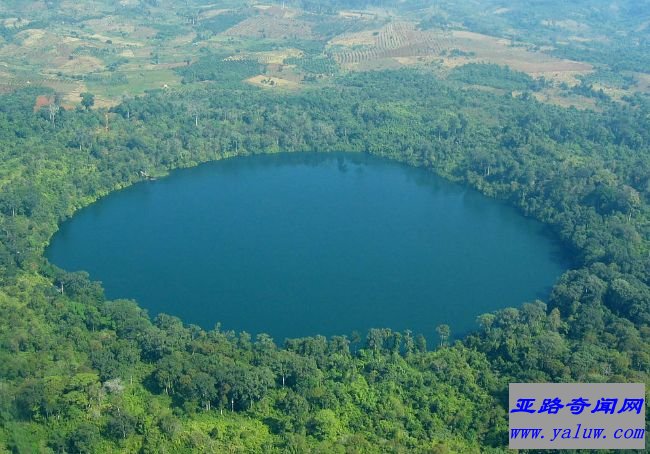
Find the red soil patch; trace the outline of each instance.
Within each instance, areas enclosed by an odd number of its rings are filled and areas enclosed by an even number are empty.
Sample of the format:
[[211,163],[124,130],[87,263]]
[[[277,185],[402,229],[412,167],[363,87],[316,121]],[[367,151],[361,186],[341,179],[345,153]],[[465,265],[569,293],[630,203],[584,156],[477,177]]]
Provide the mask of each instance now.
[[51,102],[50,98],[44,95],[39,95],[36,99],[34,107],[34,112],[40,111],[39,110],[43,107],[48,106],[52,103]]

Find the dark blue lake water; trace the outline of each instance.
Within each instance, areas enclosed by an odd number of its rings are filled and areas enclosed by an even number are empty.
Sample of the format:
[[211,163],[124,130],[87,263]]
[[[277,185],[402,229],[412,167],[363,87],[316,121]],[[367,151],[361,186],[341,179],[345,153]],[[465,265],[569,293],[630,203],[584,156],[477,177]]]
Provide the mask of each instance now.
[[506,205],[446,181],[426,171],[364,154],[281,154],[234,158],[174,172],[167,178],[136,185],[113,194],[83,210],[61,226],[46,254],[50,261],[67,270],[87,270],[93,279],[102,281],[109,298],[134,298],[153,315],[162,311],[210,329],[219,321],[223,329],[244,330],[254,334],[266,332],[280,342],[286,337],[345,334],[374,327],[408,329],[434,339],[436,326],[447,322],[455,335],[476,328],[475,318],[482,313],[547,296],[551,285],[568,265],[558,244],[545,234],[542,224],[525,218]]

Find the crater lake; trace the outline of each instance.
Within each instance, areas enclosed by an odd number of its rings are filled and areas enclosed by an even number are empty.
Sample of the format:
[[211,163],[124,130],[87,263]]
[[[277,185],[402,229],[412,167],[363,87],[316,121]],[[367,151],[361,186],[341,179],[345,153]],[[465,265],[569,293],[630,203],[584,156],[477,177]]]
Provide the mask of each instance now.
[[143,182],[114,193],[85,208],[60,226],[45,254],[52,263],[69,271],[86,270],[92,278],[102,282],[108,297],[134,299],[152,315],[163,312],[209,329],[219,322],[222,329],[270,334],[278,343],[289,337],[361,333],[372,327],[385,327],[400,331],[408,329],[434,340],[436,326],[445,323],[456,336],[475,328],[477,315],[548,296],[551,286],[569,264],[558,241],[554,240],[540,223],[524,217],[512,207],[445,180],[426,170],[363,154],[349,153],[285,153],[232,158],[176,171],[157,181]]

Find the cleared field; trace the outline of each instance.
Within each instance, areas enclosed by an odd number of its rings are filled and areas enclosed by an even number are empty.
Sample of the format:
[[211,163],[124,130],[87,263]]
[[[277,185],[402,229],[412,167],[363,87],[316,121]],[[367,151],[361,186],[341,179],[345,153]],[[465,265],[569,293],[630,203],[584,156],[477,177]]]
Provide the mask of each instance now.
[[[104,1],[90,0],[81,2],[74,0],[62,0],[59,6],[67,19],[48,21],[53,11],[46,1],[16,2],[16,13],[0,20],[0,24],[19,29],[8,40],[0,39],[0,91],[6,92],[29,86],[54,89],[65,108],[80,104],[80,92],[89,91],[95,94],[95,107],[115,105],[124,95],[142,94],[146,89],[180,86],[180,76],[172,69],[185,63],[186,58],[194,58],[198,48],[192,45],[197,35],[186,22],[184,16],[174,9],[165,0],[157,6],[153,5],[144,16],[137,10],[142,6],[139,0],[116,1],[111,4]],[[205,9],[204,14],[211,15],[215,12]],[[0,15],[4,5],[0,1]]]
[[464,31],[454,31],[452,34],[453,46],[462,51],[474,53],[472,60],[476,61],[481,60],[491,63],[507,65],[513,69],[533,75],[542,75],[554,78],[560,77],[561,73],[568,73],[572,75],[590,72],[593,68],[589,64],[556,58],[540,52],[531,51],[523,47],[510,46],[507,40],[501,39],[486,35]]
[[547,89],[533,94],[538,101],[567,108],[572,107],[582,110],[597,110],[596,102],[593,98],[589,98],[579,95],[562,93],[557,89]]
[[18,18],[15,17],[11,18],[7,18],[2,20],[1,22],[4,27],[12,27],[21,28],[26,26],[29,25],[30,21],[22,18]]
[[[107,2],[62,0],[61,5],[71,17],[79,17],[79,25],[72,22],[53,22],[46,28],[39,29],[39,21],[26,22],[46,11],[45,2],[25,2],[23,18],[15,12],[1,20],[5,25],[23,28],[12,39],[0,40],[0,71],[0,91],[10,91],[29,84],[53,87],[70,106],[79,103],[79,93],[86,90],[96,94],[97,106],[113,104],[124,96],[143,93],[147,89],[179,87],[181,78],[176,68],[196,62],[211,51],[225,58],[257,61],[266,67],[265,74],[247,79],[249,84],[266,87],[299,88],[306,77],[328,79],[340,70],[365,71],[417,66],[436,68],[434,72],[443,74],[448,69],[469,63],[494,63],[561,83],[576,85],[579,77],[593,70],[590,65],[553,57],[541,50],[494,37],[462,30],[419,29],[416,14],[396,16],[394,11],[383,8],[341,11],[330,15],[309,13],[295,8],[266,4],[243,4],[233,1],[170,9],[171,0],[150,4],[145,15],[135,12],[143,3],[135,0],[116,1],[113,8],[107,8]],[[634,73],[637,84],[629,90],[650,92],[650,74]],[[579,23],[553,22],[556,26],[576,29],[575,39],[581,40],[582,30]],[[545,102],[560,103],[559,99],[567,93],[549,93],[543,95]],[[329,62],[336,70],[314,70],[314,63]],[[571,98],[571,105],[585,104],[589,101]],[[133,8],[133,14],[122,15],[122,8]],[[490,13],[497,15],[509,12],[502,8]],[[219,28],[220,21],[227,16],[231,18]],[[614,98],[621,98],[621,93],[609,92]],[[261,72],[256,69],[239,79]]]
[[202,11],[199,15],[199,19],[202,20],[209,19],[215,17],[219,15],[233,10],[229,9],[210,9],[208,10]]
[[632,73],[637,83],[635,89],[642,92],[646,93],[650,93],[650,74],[642,73]]
[[267,64],[282,65],[287,58],[291,58],[293,57],[297,58],[302,57],[304,53],[298,49],[290,48],[274,51],[267,51],[252,53],[250,56],[257,59],[261,64]]
[[72,88],[67,90],[64,94],[62,103],[64,107],[70,108],[71,107],[79,104],[81,99],[80,94],[88,91],[86,85],[82,82],[78,82]]
[[265,88],[275,88],[292,89],[296,89],[300,88],[300,84],[294,81],[273,76],[262,75],[258,75],[245,80],[248,83]]
[[121,17],[111,16],[107,16],[100,19],[91,19],[84,22],[85,25],[96,33],[102,35],[110,35],[112,40],[116,39],[114,36],[124,37],[125,35],[132,39],[145,39],[156,35],[156,30],[150,27],[140,25],[134,22],[130,22]]
[[576,76],[586,74],[593,69],[591,65],[574,61],[559,59],[543,53],[532,51],[524,47],[511,46],[508,40],[466,31],[418,30],[413,22],[392,22],[378,30],[365,30],[360,32],[344,34],[332,39],[329,44],[333,46],[350,48],[348,50],[332,49],[335,60],[343,67],[354,70],[377,69],[382,67],[394,67],[396,63],[400,65],[412,65],[431,62],[434,57],[441,57],[444,67],[453,67],[473,62],[493,63],[508,66],[536,77],[542,77],[572,84],[577,83]]
[[573,32],[577,32],[590,30],[588,25],[570,19],[562,20],[558,20],[550,19],[548,20],[542,20],[542,25],[549,27],[556,27],[564,29]]
[[44,30],[36,29],[25,30],[17,34],[15,39],[11,43],[0,46],[0,62],[4,62],[7,69],[16,74],[22,70],[32,72],[34,80],[38,74],[42,69],[53,69],[66,63],[69,56],[72,51],[76,46],[70,42],[66,42],[61,40],[54,34]]
[[[59,8],[64,11],[69,15],[86,15],[89,10],[99,15],[110,14],[106,9],[105,3],[90,0],[86,1],[70,0],[62,0],[60,3]],[[133,2],[137,3],[136,0],[122,0],[114,2],[122,6],[127,6]],[[41,2],[28,2],[35,4],[41,4],[43,8],[48,8],[46,0]]]
[[126,77],[126,83],[122,84],[105,84],[94,82],[86,82],[88,90],[103,98],[120,101],[123,96],[128,95],[141,95],[147,90],[179,87],[181,85],[180,76],[171,69],[153,67],[145,70],[125,71],[123,73]]
[[304,39],[314,39],[315,37],[310,24],[302,20],[263,14],[258,15],[260,16],[250,17],[246,19],[222,33],[223,36],[237,36],[252,37],[262,39],[266,38],[275,39],[297,38]]
[[67,61],[63,64],[56,67],[56,70],[68,74],[83,74],[95,72],[103,70],[105,67],[104,63],[98,58],[87,56],[80,56]]
[[252,7],[266,15],[271,16],[289,18],[294,18],[303,12],[299,9],[288,7],[284,4],[283,6],[271,5],[267,5],[257,4]]
[[106,34],[93,33],[85,36],[86,39],[99,41],[103,43],[111,43],[117,45],[129,47],[140,47],[144,45],[142,42],[131,39],[127,39],[114,37],[105,35]]
[[[19,42],[21,46],[30,47],[35,47],[41,45],[42,41],[48,38],[48,35],[46,31],[41,29],[30,29],[19,32],[16,36],[20,41]],[[50,39],[52,38],[50,35]]]
[[377,16],[374,13],[365,11],[358,11],[347,10],[343,11],[339,11],[338,16],[348,19],[369,19],[371,20],[376,19]]
[[353,33],[346,33],[338,36],[329,41],[331,45],[337,45],[349,47],[366,45],[367,46],[373,46],[377,43],[376,37],[381,31],[381,29],[374,29]]
[[439,55],[445,50],[449,49],[452,44],[449,34],[442,32],[417,30],[414,23],[404,22],[397,22],[388,24],[379,30],[369,30],[344,35],[331,40],[329,44],[353,47],[349,50],[334,52],[334,58],[340,65],[352,69],[352,65],[358,65],[372,60],[401,59],[412,57]]

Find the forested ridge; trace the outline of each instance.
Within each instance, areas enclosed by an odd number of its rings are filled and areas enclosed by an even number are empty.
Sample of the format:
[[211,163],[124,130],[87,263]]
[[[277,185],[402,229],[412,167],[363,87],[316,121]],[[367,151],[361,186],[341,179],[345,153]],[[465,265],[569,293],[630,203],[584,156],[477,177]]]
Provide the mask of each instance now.
[[[507,386],[511,381],[647,382],[650,360],[650,266],[648,198],[650,194],[650,100],[638,94],[622,103],[600,99],[598,111],[581,111],[541,104],[525,91],[520,97],[466,89],[453,80],[441,81],[412,69],[354,74],[338,77],[335,86],[279,94],[252,88],[220,88],[209,82],[180,90],[156,90],[107,110],[33,108],[38,89],[25,89],[0,97],[0,451],[20,452],[502,452],[507,448]],[[43,249],[61,221],[109,192],[174,169],[232,156],[284,151],[355,151],[384,156],[423,167],[507,201],[546,224],[575,255],[575,265],[560,278],[545,302],[535,301],[479,317],[479,330],[451,345],[445,336],[428,348],[421,333],[395,332],[381,327],[362,334],[283,340],[216,329],[207,331],[164,314],[151,319],[132,301],[106,301],[101,287],[83,272],[63,272],[43,259]]]

